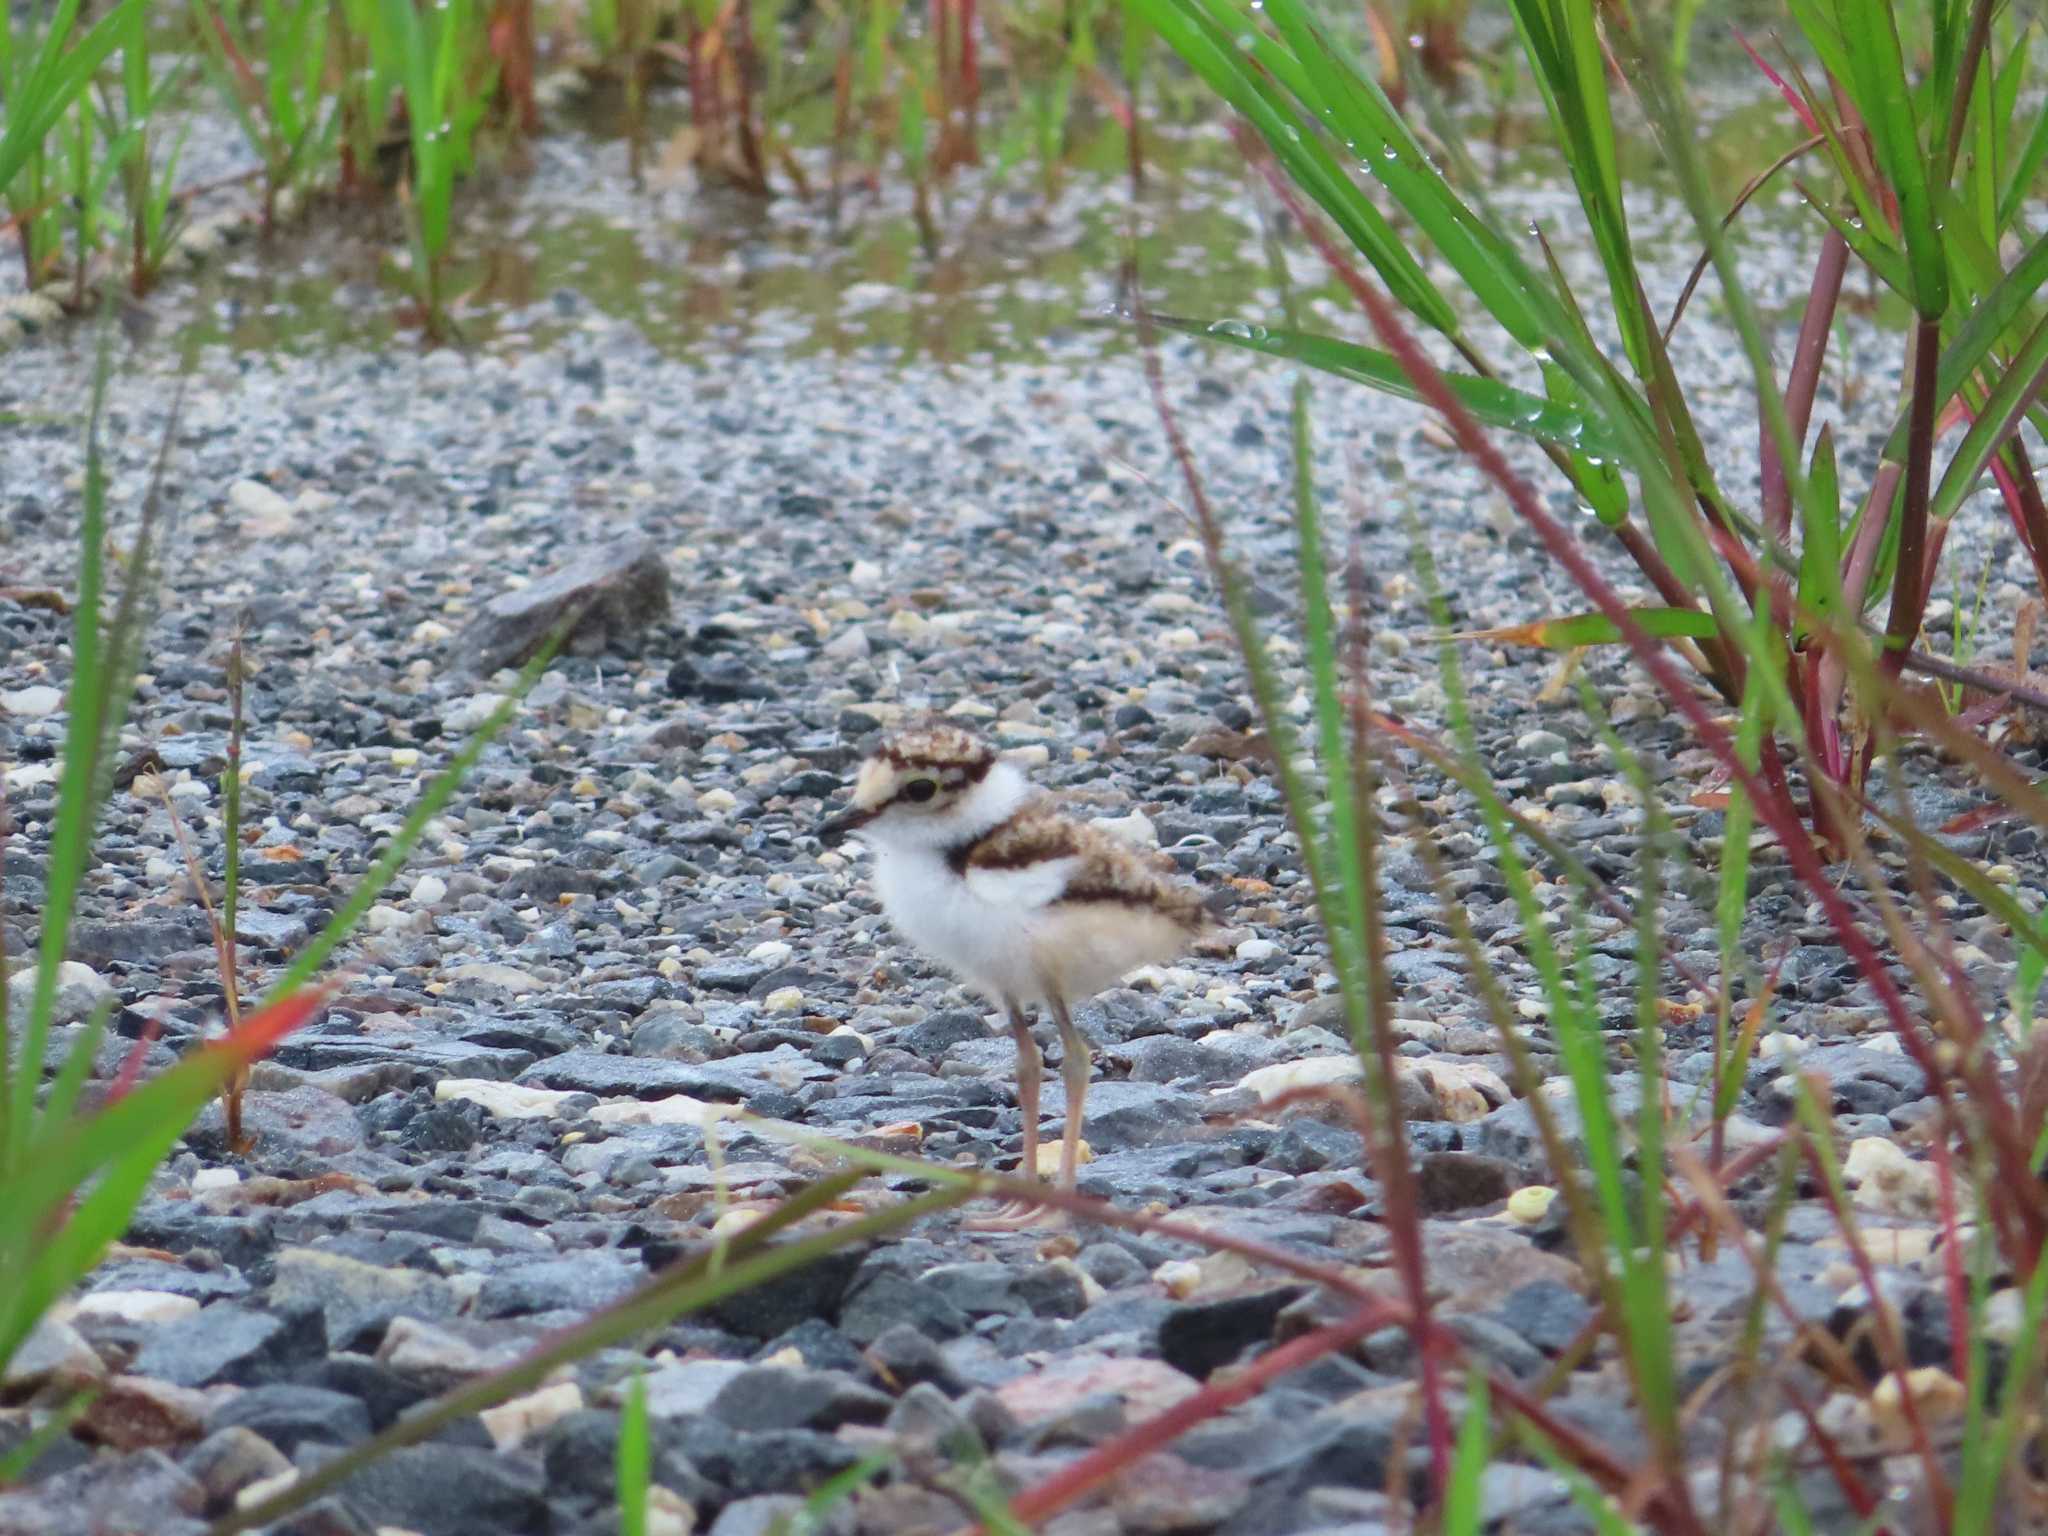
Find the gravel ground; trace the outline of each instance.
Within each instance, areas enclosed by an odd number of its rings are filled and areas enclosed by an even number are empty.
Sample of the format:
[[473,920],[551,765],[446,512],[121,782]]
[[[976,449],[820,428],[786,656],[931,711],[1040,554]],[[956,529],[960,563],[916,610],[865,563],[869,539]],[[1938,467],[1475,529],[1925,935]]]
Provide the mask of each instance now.
[[[681,355],[565,289],[505,317],[480,351],[202,355],[170,461],[177,537],[123,761],[151,764],[217,871],[227,635],[242,616],[251,658],[242,954],[251,991],[333,911],[422,786],[504,691],[491,604],[579,561],[661,572],[666,592],[636,588],[604,647],[555,664],[338,963],[335,1003],[253,1075],[245,1157],[210,1109],[175,1153],[119,1249],[8,1371],[0,1450],[80,1381],[103,1394],[0,1506],[0,1531],[193,1532],[250,1488],[321,1460],[607,1301],[816,1170],[816,1158],[705,1105],[965,1163],[1001,1163],[1019,1141],[1007,1039],[979,1003],[891,940],[859,867],[810,833],[878,728],[919,708],[975,720],[1090,814],[1121,819],[1234,905],[1216,942],[1079,1010],[1097,1053],[1083,1191],[1374,1272],[1389,1261],[1357,1134],[1323,1114],[1262,1107],[1346,1051],[1307,891],[1189,528],[1130,469],[1174,483],[1136,363],[1085,332],[1047,341],[1039,363],[947,368],[868,352],[790,357],[772,327]],[[963,1507],[938,1490],[979,1459],[1024,1486],[1324,1315],[1306,1286],[1188,1244],[1112,1231],[981,1236],[948,1216],[580,1365],[521,1404],[399,1454],[293,1531],[608,1532],[621,1383],[645,1365],[667,1530],[752,1536],[877,1446],[902,1458],[827,1527],[882,1536],[953,1530]],[[1383,872],[1409,1114],[1443,1315],[1480,1360],[1527,1383],[1549,1370],[1591,1313],[1556,1213],[1518,1190],[1548,1182],[1539,1144],[1404,825]],[[1047,1527],[1064,1535],[1362,1536],[1399,1526],[1386,1494],[1423,1469],[1406,1340],[1389,1332],[1284,1380]],[[1949,1360],[1926,1168],[1908,1146],[1932,1102],[1774,849],[1754,869],[1749,952],[1785,960],[1765,1046],[1730,1132],[1738,1146],[1788,1118],[1787,1067],[1825,1075],[1917,1365]],[[1317,409],[1322,474],[1371,571],[1380,698],[1422,729],[1442,729],[1446,708],[1406,520],[1425,526],[1461,627],[1514,622],[1576,606],[1503,507],[1403,406],[1326,388]],[[152,1028],[156,1069],[217,1021],[221,979],[161,801],[117,791],[71,949],[66,1018],[116,994],[106,1073]],[[1549,661],[1466,647],[1481,753],[1505,792],[1610,879],[1631,879],[1643,815],[1574,699],[1539,700]],[[77,329],[17,351],[0,381],[0,487],[6,585],[67,586],[92,342]],[[1287,605],[1287,380],[1274,368],[1179,344],[1166,351],[1174,396],[1248,563],[1279,610]],[[33,941],[63,717],[43,689],[69,673],[62,620],[0,597],[0,755],[16,829],[3,863],[11,950]],[[1471,802],[1404,760],[1458,895],[1547,1072],[1557,1071],[1514,907]],[[1677,883],[1709,892],[1722,829],[1706,757],[1627,669],[1595,657],[1588,673],[1665,796],[1690,858]],[[1730,1360],[1752,1287],[1738,1254],[1677,1265],[1679,1382],[1691,1393]],[[1821,1207],[1797,1205],[1777,1262],[1789,1308],[1847,1333],[1868,1308]],[[126,353],[108,411],[117,509],[135,507],[172,393],[172,347]],[[1620,1364],[1604,1349],[1564,1375],[1553,1409],[1629,1457],[1642,1452]],[[1553,1473],[1503,1460],[1485,1475],[1487,1511],[1516,1532],[1589,1529]],[[1702,425],[1734,462],[1751,457],[1734,349],[1702,323],[1685,362],[1730,404]],[[1729,1434],[1769,1433],[1780,1402],[1720,1389],[1687,1430],[1704,1468]],[[1595,922],[1592,968],[1610,1026],[1631,1024],[1634,935]],[[1956,840],[2037,899],[2044,868],[2033,832],[2000,824]],[[1673,1105],[1687,1115],[1710,1063],[1711,1017],[1666,1021]],[[2010,947],[1961,893],[1950,913],[1987,1004],[2004,988]],[[1715,975],[1711,902],[1675,897],[1667,914],[1676,963]],[[2026,569],[1986,517],[1958,534],[2005,609]],[[1838,1395],[1821,1410],[1882,1481],[1890,1427]],[[1915,808],[1932,823],[1976,802],[1959,777],[1916,758]],[[536,197],[571,197],[569,170],[542,164]],[[584,178],[619,221],[656,215]]]

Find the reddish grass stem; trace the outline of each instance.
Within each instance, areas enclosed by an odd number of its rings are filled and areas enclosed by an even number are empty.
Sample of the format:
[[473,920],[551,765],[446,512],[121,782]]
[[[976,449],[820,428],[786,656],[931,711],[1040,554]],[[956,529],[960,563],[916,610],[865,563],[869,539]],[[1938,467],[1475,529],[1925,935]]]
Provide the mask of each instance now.
[[1940,325],[1939,316],[1921,316],[1916,323],[1913,342],[1913,380],[1897,560],[1881,665],[1884,675],[1895,680],[1903,666],[1904,653],[1918,633],[1926,600],[1926,558],[1933,450],[1936,424]]
[[[1383,345],[1393,354],[1424,400],[1445,419],[1461,447],[1503,491],[1514,508],[1593,603],[1606,616],[1700,741],[1752,799],[1758,814],[1781,843],[1797,877],[1815,899],[1849,957],[1871,989],[1902,1045],[1952,1114],[1955,1098],[1924,1028],[1915,1020],[1872,941],[1862,932],[1785,795],[1743,764],[1732,740],[1686,684],[1661,645],[1650,636],[1525,479],[1509,465],[1405,327],[1393,307],[1338,249],[1325,228],[1267,157],[1253,153],[1256,164],[1328,264],[1366,312]],[[1253,152],[1247,131],[1238,126],[1239,142]]]

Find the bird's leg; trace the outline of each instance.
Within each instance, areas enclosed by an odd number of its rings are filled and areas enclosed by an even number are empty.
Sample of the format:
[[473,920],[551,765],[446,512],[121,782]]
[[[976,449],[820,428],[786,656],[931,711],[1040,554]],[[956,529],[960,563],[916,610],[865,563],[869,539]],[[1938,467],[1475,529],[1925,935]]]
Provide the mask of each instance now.
[[[1038,1179],[1039,1127],[1043,1065],[1039,1047],[1031,1032],[1029,1016],[1015,1000],[1005,1000],[1009,1027],[1017,1048],[1018,1101],[1022,1117],[1022,1157],[1018,1177],[1034,1181]],[[989,1217],[972,1219],[965,1224],[973,1230],[1012,1230],[1032,1224],[1039,1209],[1033,1202],[1007,1202]]]
[[1048,1001],[1063,1042],[1062,1078],[1065,1091],[1065,1112],[1058,1188],[1065,1192],[1072,1193],[1076,1186],[1079,1144],[1083,1125],[1084,1104],[1091,1074],[1091,1058],[1088,1043],[1075,1024],[1063,999],[1054,993]]
[[1031,1032],[1029,1018],[1020,1006],[1012,1002],[1008,1007],[1009,1026],[1018,1052],[1018,1100],[1022,1118],[1022,1153],[1019,1176],[1034,1181],[1038,1179],[1041,1096],[1043,1065],[1039,1047]]

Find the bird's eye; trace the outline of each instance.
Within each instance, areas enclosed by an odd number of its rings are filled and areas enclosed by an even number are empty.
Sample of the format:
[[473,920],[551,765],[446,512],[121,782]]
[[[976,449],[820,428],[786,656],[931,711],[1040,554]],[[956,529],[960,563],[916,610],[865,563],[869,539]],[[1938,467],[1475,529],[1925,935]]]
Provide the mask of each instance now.
[[922,803],[930,801],[936,793],[938,787],[935,781],[928,779],[917,779],[906,785],[902,792],[903,797],[911,802]]

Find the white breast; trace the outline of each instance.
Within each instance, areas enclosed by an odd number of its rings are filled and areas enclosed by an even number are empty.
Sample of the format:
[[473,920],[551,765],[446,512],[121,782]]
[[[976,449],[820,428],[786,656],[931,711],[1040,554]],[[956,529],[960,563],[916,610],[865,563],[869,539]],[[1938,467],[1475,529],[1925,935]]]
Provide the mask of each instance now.
[[878,853],[874,878],[876,892],[892,925],[912,945],[999,1004],[1007,998],[1026,1004],[1042,1000],[1044,988],[1037,938],[1045,925],[1044,908],[1064,891],[1070,860],[1053,861],[1018,871],[976,871],[970,880],[955,874],[937,851],[891,847]]

